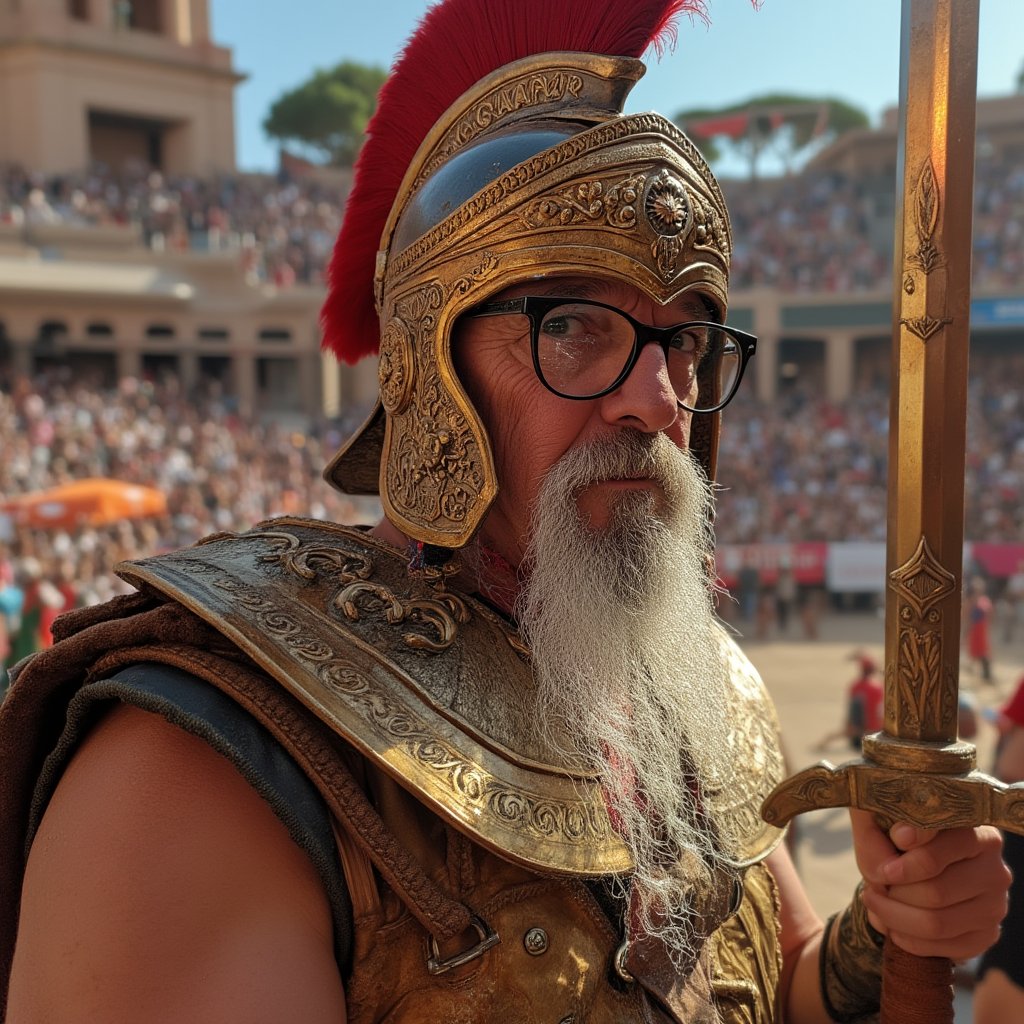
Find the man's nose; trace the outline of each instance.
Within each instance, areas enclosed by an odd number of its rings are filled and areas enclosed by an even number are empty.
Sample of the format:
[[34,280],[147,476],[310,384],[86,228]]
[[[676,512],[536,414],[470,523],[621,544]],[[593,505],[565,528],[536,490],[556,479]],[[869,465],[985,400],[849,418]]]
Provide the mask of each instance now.
[[621,386],[602,399],[602,416],[607,422],[652,433],[664,430],[671,426],[681,413],[668,372],[664,351],[657,343],[649,343],[642,348],[637,363]]

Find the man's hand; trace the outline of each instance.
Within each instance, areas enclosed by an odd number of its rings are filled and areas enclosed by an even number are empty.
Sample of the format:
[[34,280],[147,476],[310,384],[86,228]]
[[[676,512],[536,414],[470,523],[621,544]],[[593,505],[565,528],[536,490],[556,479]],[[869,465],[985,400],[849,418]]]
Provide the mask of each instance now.
[[983,952],[998,938],[1000,922],[1007,912],[1007,895],[1012,876],[1002,859],[1002,839],[997,829],[989,826],[930,831],[899,822],[886,834],[867,811],[850,810],[857,863],[865,882],[863,898],[871,925],[907,952],[920,956],[966,960]]

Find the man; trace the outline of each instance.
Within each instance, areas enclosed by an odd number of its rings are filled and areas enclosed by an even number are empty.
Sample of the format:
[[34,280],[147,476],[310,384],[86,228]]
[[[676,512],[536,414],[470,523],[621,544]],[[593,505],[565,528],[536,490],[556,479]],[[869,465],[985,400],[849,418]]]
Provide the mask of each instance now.
[[974,577],[971,582],[964,615],[966,638],[969,656],[976,665],[983,682],[990,685],[994,684],[991,662],[991,624],[994,610],[992,602],[987,593],[985,581],[980,577]]
[[[1024,964],[1020,955],[1024,938],[1024,838],[1008,831],[1004,836],[1006,860],[1014,874],[1014,883],[1011,888],[1008,911],[998,939],[985,953],[978,964],[973,1008],[975,1024],[996,1024],[1001,1021],[1019,1019],[1024,1012]],[[999,735],[992,772],[993,777],[1010,784],[1024,782],[1024,678],[1020,678],[1010,698],[996,715],[995,722]]]
[[371,1021],[812,1021],[870,1019],[877,1008],[880,931],[914,953],[970,958],[995,939],[1009,884],[995,829],[923,832],[898,824],[889,837],[859,814],[853,828],[865,886],[825,930],[812,911],[776,832],[759,819],[758,805],[782,773],[774,713],[758,679],[711,614],[710,493],[720,410],[734,394],[755,342],[724,324],[731,235],[717,182],[690,141],[659,115],[619,113],[644,51],[679,5],[450,0],[431,10],[382,93],[335,258],[324,324],[330,347],[350,359],[380,344],[381,406],[326,471],[346,491],[379,490],[387,517],[369,533],[289,518],[121,569],[140,594],[64,619],[62,643],[21,670],[3,711],[12,764],[0,785],[7,895],[23,884],[9,995],[10,1020]]

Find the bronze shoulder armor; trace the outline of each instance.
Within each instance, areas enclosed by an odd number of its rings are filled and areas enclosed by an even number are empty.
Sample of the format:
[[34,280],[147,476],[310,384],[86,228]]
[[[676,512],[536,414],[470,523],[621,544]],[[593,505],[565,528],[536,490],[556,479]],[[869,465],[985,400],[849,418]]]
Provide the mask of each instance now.
[[[488,849],[534,870],[579,876],[598,876],[629,871],[629,853],[612,829],[595,779],[532,739],[533,680],[528,653],[513,628],[481,602],[454,590],[438,590],[410,577],[403,553],[359,530],[310,520],[282,517],[239,535],[215,535],[190,548],[117,567],[120,575],[134,585],[151,587],[206,620],[355,748],[398,781],[440,817]],[[764,857],[780,833],[759,820],[760,801],[782,777],[776,719],[760,680],[736,646],[722,634],[723,650],[733,665],[735,772],[710,798],[719,808],[750,821],[747,861]]]

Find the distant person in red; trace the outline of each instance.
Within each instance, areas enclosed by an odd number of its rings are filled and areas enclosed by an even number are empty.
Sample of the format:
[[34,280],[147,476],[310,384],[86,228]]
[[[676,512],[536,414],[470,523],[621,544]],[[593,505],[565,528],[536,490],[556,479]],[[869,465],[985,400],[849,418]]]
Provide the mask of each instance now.
[[877,663],[869,656],[858,653],[852,657],[859,662],[860,672],[857,678],[851,685],[848,692],[846,734],[852,747],[859,749],[863,736],[881,730],[883,723],[883,708],[884,692]]
[[860,749],[863,736],[882,730],[884,694],[878,664],[873,658],[860,651],[850,656],[859,663],[859,673],[848,689],[845,721],[842,728],[825,736],[817,745],[819,750],[823,749],[836,739],[845,737],[854,749]]
[[[1024,1020],[1024,889],[1024,837],[1007,831],[1004,835],[1004,856],[1014,875],[1009,895],[1009,910],[1003,922],[999,940],[982,956],[977,969],[977,980],[973,1003],[973,1020],[978,1024],[999,1024],[1003,1022]],[[1000,781],[1010,784],[1024,783],[1024,677],[1021,677],[1013,695],[997,715],[996,720],[999,736],[992,772]]]
[[979,666],[982,680],[990,684],[994,683],[991,667],[991,643],[990,630],[993,613],[993,604],[987,594],[984,581],[979,578],[972,579],[966,612],[967,643],[969,658]]

